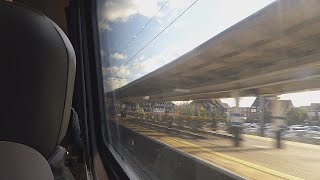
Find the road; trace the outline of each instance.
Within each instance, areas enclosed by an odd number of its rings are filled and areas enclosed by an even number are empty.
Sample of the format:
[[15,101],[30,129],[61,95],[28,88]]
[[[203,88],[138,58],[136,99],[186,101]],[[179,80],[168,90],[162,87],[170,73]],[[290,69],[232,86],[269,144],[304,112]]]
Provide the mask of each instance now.
[[284,148],[280,149],[274,148],[274,140],[270,138],[261,137],[249,135],[243,135],[243,140],[240,147],[234,147],[232,141],[218,137],[206,135],[206,138],[197,138],[184,135],[175,134],[156,129],[127,118],[118,118],[116,122],[126,127],[176,148],[203,160],[225,168],[250,179],[320,179],[320,170],[320,146],[308,144],[286,141],[284,141]]

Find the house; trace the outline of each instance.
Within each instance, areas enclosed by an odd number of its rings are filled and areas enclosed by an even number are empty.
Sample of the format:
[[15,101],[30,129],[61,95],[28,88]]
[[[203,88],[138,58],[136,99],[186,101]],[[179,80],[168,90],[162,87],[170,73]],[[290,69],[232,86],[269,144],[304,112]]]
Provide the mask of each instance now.
[[217,112],[222,113],[220,114],[228,112],[228,111],[230,108],[230,106],[226,103],[222,103],[220,99],[203,99],[201,100],[195,100],[190,103],[195,109],[196,114],[197,113],[200,113],[200,109],[202,108],[205,109],[206,113],[209,114],[214,111]]
[[320,116],[320,103],[311,103],[311,105],[309,106],[303,106],[304,110],[305,109],[310,120],[318,120]]
[[229,115],[232,113],[237,113],[243,117],[247,117],[250,116],[250,109],[251,111],[250,107],[237,107],[239,108],[235,107],[231,107],[229,110]]
[[[262,102],[264,110],[269,110],[273,112],[271,113],[278,115],[276,116],[281,116],[285,117],[286,115],[286,114],[290,108],[294,107],[292,101],[290,100],[275,100],[274,98],[264,97]],[[260,113],[262,109],[260,101],[260,98],[257,97],[251,106],[248,114],[248,118],[253,119],[259,119],[260,115]]]
[[165,113],[169,113],[174,112],[174,109],[178,106],[176,105],[170,101],[161,102],[159,101],[147,101],[139,103],[139,108],[141,108],[145,111],[143,112],[154,112]]

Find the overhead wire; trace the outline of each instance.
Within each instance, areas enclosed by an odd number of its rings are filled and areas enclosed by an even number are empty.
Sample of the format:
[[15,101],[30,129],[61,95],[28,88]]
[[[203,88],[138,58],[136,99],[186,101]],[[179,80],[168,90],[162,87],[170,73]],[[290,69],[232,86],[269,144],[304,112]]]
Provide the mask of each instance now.
[[124,52],[129,45],[136,39],[145,28],[145,26],[146,28],[158,14],[162,9],[168,2],[167,0],[158,10],[149,20],[146,24],[142,26],[142,27],[131,39],[127,44],[125,47],[124,46],[120,52],[120,54]]
[[127,62],[120,66],[119,70],[112,74],[111,77],[117,74],[121,69],[123,67],[129,63],[131,61],[141,52],[148,46],[156,39],[167,29],[175,22],[184,14],[197,2],[200,0],[195,0],[192,4],[187,7],[189,8],[187,8],[178,16],[162,30],[153,38],[144,46],[127,61]]

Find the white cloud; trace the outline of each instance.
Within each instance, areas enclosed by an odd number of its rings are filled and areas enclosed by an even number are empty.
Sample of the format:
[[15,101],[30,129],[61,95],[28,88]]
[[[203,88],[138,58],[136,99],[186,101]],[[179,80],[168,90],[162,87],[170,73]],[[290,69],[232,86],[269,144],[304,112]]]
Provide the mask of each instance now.
[[105,92],[108,92],[119,88],[127,84],[128,82],[128,80],[127,79],[119,78],[115,78],[111,77],[113,78],[108,78],[104,80],[104,88]]
[[298,106],[296,107],[303,106],[310,106],[311,103],[319,103],[320,101],[320,92],[319,90],[317,91],[307,91],[295,93],[291,93],[285,94],[280,95],[280,99],[283,100],[292,100],[294,106]]
[[[240,102],[239,106],[242,107],[251,107],[251,106],[254,101],[256,97],[240,97]],[[228,103],[227,104],[232,107],[236,106],[235,102],[235,98],[221,98],[223,99],[219,99],[224,103]]]
[[98,28],[103,31],[107,30],[110,31],[112,30],[111,26],[109,25],[107,21],[102,20],[102,22],[101,20],[98,24]]
[[173,27],[176,29],[181,29],[185,28],[185,24],[184,21],[180,20],[176,21],[173,25]]
[[111,55],[112,58],[116,60],[122,60],[126,58],[126,56],[122,53],[115,53]]
[[186,52],[188,48],[185,47],[187,46],[176,47],[178,46],[172,45],[171,45],[162,52],[161,55],[162,60],[166,63],[168,63],[174,60],[185,53],[186,53]]
[[133,68],[137,71],[140,72],[138,71],[146,72],[150,72],[156,69],[157,69],[159,63],[160,63],[159,59],[155,57],[150,57],[152,58],[149,58],[141,62],[134,64]]
[[112,66],[112,67],[103,68],[103,74],[105,75],[110,74],[117,77],[125,77],[130,75],[131,73],[128,67],[129,66],[122,66],[120,67],[116,66]]
[[143,74],[151,72],[172,61],[174,60],[185,53],[186,53],[187,49],[188,48],[183,47],[179,47],[172,45],[165,49],[160,53],[156,55],[146,59],[139,59],[139,62],[135,63],[133,67],[135,71],[141,71],[145,73]]
[[169,3],[170,8],[173,9],[179,9],[184,7],[189,4],[190,4],[190,0],[170,0]]
[[[163,0],[135,0],[136,4],[138,8],[138,12],[139,14],[147,17],[151,17],[158,11],[161,6],[165,1]],[[158,14],[161,15],[161,14],[162,13]]]
[[151,17],[155,14],[160,7],[164,0],[110,0],[106,2],[104,6],[103,17],[107,20],[112,22],[117,21],[121,21],[126,22],[130,16],[138,14],[143,15],[141,16]]
[[131,16],[138,15],[144,16],[149,18],[156,15],[156,19],[162,18],[166,16],[170,12],[174,9],[183,9],[190,4],[190,0],[171,0],[166,4],[167,10],[162,9],[158,12],[160,8],[167,0],[108,0],[103,6],[102,14],[100,16],[101,18],[99,24],[99,30],[107,30],[111,31],[112,29],[109,22],[114,22],[119,21],[126,22]]

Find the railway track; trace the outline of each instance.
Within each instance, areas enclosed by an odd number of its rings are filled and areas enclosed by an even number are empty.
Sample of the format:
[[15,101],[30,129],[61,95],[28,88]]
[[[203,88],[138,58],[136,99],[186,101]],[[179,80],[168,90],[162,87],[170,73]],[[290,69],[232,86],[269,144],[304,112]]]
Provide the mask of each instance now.
[[[218,132],[208,131],[197,129],[194,130],[190,128],[175,126],[177,125],[173,125],[170,127],[166,126],[162,124],[154,123],[151,121],[143,118],[139,118],[132,116],[128,116],[129,119],[138,122],[143,123],[147,125],[162,129],[164,129],[181,133],[200,138],[206,138],[207,135],[212,136],[219,137],[231,140],[236,140],[236,138],[235,136],[231,134],[223,133]],[[240,141],[243,140],[241,137],[239,139]]]

